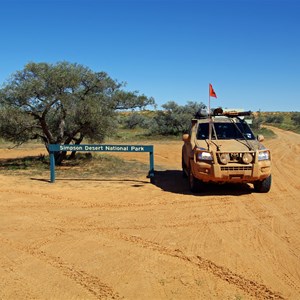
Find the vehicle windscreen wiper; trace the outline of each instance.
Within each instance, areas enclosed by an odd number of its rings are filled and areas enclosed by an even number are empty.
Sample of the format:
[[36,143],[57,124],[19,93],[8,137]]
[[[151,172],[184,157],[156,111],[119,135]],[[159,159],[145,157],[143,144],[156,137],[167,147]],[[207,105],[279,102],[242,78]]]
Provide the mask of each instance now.
[[[238,139],[236,139],[236,140],[247,146],[248,146],[249,150],[253,150],[252,151],[254,150],[252,146],[249,142],[247,137],[246,134],[241,131],[239,127],[234,121],[232,118],[231,121],[239,132],[243,137],[246,143],[247,144],[242,143],[242,141]],[[238,119],[240,120],[239,117]]]
[[[209,149],[209,142],[213,143],[216,147],[217,151],[220,151],[220,145],[219,145],[213,141],[212,140],[212,139],[209,140],[205,139],[205,140],[207,144]],[[211,124],[215,138],[216,142],[218,140],[215,127],[213,121]]]

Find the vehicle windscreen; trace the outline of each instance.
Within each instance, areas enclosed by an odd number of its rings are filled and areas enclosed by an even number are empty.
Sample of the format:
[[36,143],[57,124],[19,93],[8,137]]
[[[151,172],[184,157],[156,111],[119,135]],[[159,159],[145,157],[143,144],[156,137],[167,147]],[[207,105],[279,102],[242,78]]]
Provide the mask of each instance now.
[[[213,127],[214,125],[215,131],[212,127],[212,139],[216,139],[215,132],[217,136],[217,139],[243,139],[252,140],[256,139],[252,132],[248,125],[245,123],[223,123],[213,122],[212,125]],[[209,124],[207,123],[200,123],[198,127],[197,138],[198,139],[202,140],[209,139]]]

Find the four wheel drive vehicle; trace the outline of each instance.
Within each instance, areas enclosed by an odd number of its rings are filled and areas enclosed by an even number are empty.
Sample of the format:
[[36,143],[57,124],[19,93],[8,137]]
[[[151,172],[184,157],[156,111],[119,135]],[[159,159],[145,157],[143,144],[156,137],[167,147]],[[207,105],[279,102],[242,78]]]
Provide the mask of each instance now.
[[269,191],[271,186],[271,159],[270,150],[266,149],[261,143],[265,138],[261,135],[256,138],[244,118],[244,116],[251,115],[251,112],[225,112],[221,109],[215,109],[212,115],[210,115],[204,111],[197,113],[196,118],[192,120],[190,134],[184,134],[183,137],[184,144],[182,148],[182,161],[183,175],[189,178],[189,184],[192,192],[198,192],[202,190],[205,183],[213,182],[216,183],[252,183],[256,192],[260,192],[264,193]]

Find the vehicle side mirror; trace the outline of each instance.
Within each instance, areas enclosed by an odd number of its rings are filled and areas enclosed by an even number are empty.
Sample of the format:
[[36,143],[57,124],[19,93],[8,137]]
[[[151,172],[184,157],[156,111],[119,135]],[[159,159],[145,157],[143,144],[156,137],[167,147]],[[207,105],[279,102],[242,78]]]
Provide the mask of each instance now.
[[182,139],[184,142],[189,142],[190,140],[190,135],[188,134],[183,134]]
[[264,136],[260,134],[257,136],[257,140],[260,142],[264,141]]

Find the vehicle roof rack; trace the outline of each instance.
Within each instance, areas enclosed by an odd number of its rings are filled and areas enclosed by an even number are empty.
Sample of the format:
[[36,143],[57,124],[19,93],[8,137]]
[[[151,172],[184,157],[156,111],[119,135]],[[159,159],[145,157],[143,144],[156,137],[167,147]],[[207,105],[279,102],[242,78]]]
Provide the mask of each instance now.
[[234,117],[245,116],[249,116],[253,113],[250,111],[242,111],[244,112],[236,111],[226,111],[225,113],[224,111],[222,115],[229,117]]
[[223,111],[223,110],[220,106],[219,108],[215,108],[211,109],[210,115],[209,112],[207,109],[200,109],[195,115],[195,119],[200,119],[207,118],[211,115],[212,116],[219,116],[234,117],[245,116],[249,116],[253,113],[250,111],[235,111],[237,110]]

